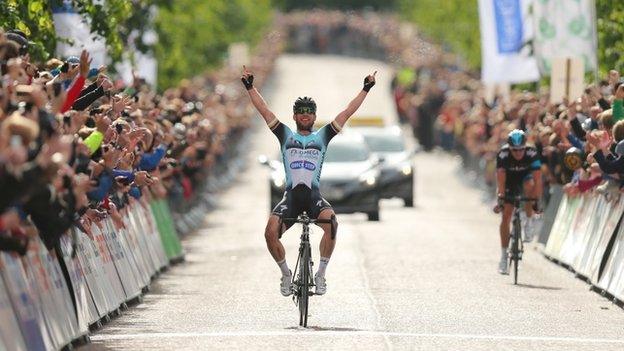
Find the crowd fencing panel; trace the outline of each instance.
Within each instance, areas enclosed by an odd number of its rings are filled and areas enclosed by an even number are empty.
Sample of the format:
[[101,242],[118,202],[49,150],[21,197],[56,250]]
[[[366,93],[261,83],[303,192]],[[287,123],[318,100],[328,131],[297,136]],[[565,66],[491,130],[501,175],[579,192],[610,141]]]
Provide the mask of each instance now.
[[[112,314],[116,314],[124,304],[138,297],[156,275],[170,263],[162,238],[167,239],[174,257],[180,257],[182,251],[167,207],[163,200],[156,200],[151,203],[135,201],[121,210],[122,221],[115,223],[110,217],[88,227],[89,235],[78,228],[73,228],[60,239],[60,250],[47,250],[40,238],[31,239],[31,248],[24,257],[0,251],[0,350],[46,350],[59,349],[88,334],[89,327]],[[59,259],[67,269],[70,285],[66,280]],[[169,222],[159,226],[156,218]],[[158,209],[155,213],[153,203]],[[163,236],[162,229],[167,231]]]
[[26,344],[23,338],[19,322],[13,309],[9,295],[3,279],[0,279],[0,349],[5,350],[15,350],[19,351],[26,350]]
[[601,289],[608,292],[621,301],[624,301],[624,225],[620,225],[620,226],[613,244],[610,255],[607,260],[601,277],[596,286]]
[[538,242],[544,245],[548,242],[548,238],[550,234],[552,227],[554,224],[558,209],[561,201],[563,197],[563,190],[562,186],[556,184],[549,187],[550,194],[547,206],[546,207],[542,216],[542,225],[539,232]]
[[575,197],[570,197],[564,194],[561,200],[545,247],[543,252],[546,256],[556,260],[566,266],[591,284],[621,300],[624,298],[624,230],[620,224],[624,210],[624,197],[617,191],[602,192],[594,191]]

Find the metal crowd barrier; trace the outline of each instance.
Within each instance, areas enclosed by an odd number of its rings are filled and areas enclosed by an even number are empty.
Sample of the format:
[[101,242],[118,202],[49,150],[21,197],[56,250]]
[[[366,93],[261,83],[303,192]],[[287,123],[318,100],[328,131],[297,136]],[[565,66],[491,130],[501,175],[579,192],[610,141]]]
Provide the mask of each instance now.
[[[161,212],[153,211],[163,202],[158,200],[151,203],[137,201],[123,209],[123,220],[126,227],[117,231],[110,218],[90,227],[93,239],[74,227],[73,236],[77,242],[75,254],[72,258],[72,239],[70,235],[61,237],[61,249],[62,257],[58,257],[55,251],[48,251],[37,236],[36,241],[37,250],[30,250],[24,257],[4,252],[0,254],[0,350],[58,350],[79,339],[88,340],[89,326],[100,327],[102,320],[107,321],[120,313],[120,308],[126,308],[128,303],[141,298],[142,294],[148,287],[152,278],[169,265],[169,260],[183,254],[175,231],[164,231],[164,224],[168,221]],[[71,289],[67,285],[59,259],[63,261],[70,279]]]
[[578,197],[571,198],[564,194],[559,207],[543,253],[549,258],[565,266],[592,285],[596,290],[610,295],[619,302],[624,301],[624,226],[620,225],[624,211],[624,198],[618,191],[602,193],[594,191]]

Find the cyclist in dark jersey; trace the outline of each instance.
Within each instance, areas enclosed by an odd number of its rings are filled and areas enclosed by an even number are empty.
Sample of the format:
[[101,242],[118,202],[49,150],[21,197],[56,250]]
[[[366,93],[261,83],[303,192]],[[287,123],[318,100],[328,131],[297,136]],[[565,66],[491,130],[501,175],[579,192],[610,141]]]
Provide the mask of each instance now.
[[[522,130],[516,129],[509,133],[507,142],[498,153],[496,162],[497,172],[497,193],[499,201],[496,211],[502,210],[502,218],[500,226],[501,254],[499,265],[499,273],[508,275],[508,266],[507,261],[508,257],[507,250],[510,238],[510,224],[514,208],[510,201],[503,201],[503,197],[512,197],[523,194],[528,197],[540,199],[542,194],[541,161],[538,153],[534,147],[526,145],[526,136]],[[533,204],[527,203],[525,210],[527,217],[525,229],[527,236],[532,236],[535,218],[533,218],[534,211]]]
[[279,141],[286,178],[286,187],[283,200],[272,210],[265,231],[265,238],[269,251],[278,264],[282,273],[280,288],[282,295],[287,296],[292,295],[292,274],[287,265],[285,258],[285,250],[280,240],[281,234],[293,224],[282,221],[282,218],[295,218],[305,210],[311,218],[332,220],[332,224],[318,224],[325,231],[320,243],[320,262],[315,278],[316,294],[321,295],[326,292],[325,271],[336,243],[335,237],[337,226],[336,216],[330,204],[320,195],[319,184],[322,165],[329,142],[343,127],[347,121],[357,110],[363,102],[368,92],[375,84],[375,73],[364,78],[364,87],[342,112],[337,115],[333,121],[316,131],[312,131],[316,116],[316,104],[310,97],[297,98],[293,107],[293,117],[298,130],[293,131],[279,120],[270,110],[258,90],[253,87],[253,75],[244,67],[242,80],[253,104]]

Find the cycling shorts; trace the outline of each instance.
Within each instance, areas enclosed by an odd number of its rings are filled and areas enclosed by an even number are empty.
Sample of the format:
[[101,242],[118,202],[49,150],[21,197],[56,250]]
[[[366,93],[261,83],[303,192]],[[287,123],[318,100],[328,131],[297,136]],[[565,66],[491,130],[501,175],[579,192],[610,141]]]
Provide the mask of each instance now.
[[[317,219],[320,214],[323,210],[332,208],[331,204],[322,197],[317,189],[311,189],[304,185],[301,184],[292,189],[285,191],[283,199],[278,203],[272,211],[272,214],[279,216],[280,219],[287,218],[296,218],[305,211],[310,218]],[[294,223],[291,221],[283,221],[284,225],[286,225],[286,229],[290,228]]]

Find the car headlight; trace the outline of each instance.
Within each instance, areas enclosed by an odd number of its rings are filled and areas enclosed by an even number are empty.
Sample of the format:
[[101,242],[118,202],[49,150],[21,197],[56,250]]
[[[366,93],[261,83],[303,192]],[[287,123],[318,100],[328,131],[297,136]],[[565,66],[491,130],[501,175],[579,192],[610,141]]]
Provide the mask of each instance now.
[[398,166],[398,169],[403,175],[408,176],[411,174],[412,174],[412,166],[409,164],[403,164]]
[[284,178],[282,177],[273,177],[272,180],[273,185],[277,188],[281,188],[284,184]]
[[361,182],[368,186],[374,186],[377,182],[377,173],[373,171],[368,171],[359,176],[360,183]]

